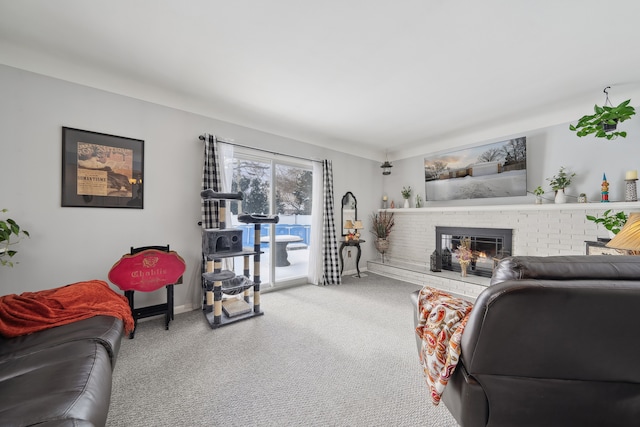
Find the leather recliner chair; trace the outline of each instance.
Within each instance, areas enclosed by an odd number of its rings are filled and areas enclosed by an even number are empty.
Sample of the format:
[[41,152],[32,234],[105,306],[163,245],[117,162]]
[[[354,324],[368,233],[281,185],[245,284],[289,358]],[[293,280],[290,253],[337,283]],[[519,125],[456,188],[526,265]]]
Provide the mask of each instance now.
[[[461,426],[628,426],[640,424],[640,342],[636,336],[640,331],[640,256],[593,256],[511,257],[501,261],[494,272],[490,286],[478,296],[462,336],[460,360],[442,396],[442,401]],[[417,325],[417,292],[412,295]]]

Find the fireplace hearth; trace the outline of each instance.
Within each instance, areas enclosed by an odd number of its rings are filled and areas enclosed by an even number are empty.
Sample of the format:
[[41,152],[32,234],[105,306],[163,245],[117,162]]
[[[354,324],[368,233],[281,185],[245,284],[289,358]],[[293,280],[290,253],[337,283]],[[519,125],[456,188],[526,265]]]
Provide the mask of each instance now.
[[486,277],[491,277],[495,260],[512,254],[512,241],[513,229],[466,227],[450,227],[436,226],[436,251],[442,258],[442,269],[460,272],[460,265],[455,255],[455,251],[464,239],[468,239],[474,258],[468,270],[468,274]]

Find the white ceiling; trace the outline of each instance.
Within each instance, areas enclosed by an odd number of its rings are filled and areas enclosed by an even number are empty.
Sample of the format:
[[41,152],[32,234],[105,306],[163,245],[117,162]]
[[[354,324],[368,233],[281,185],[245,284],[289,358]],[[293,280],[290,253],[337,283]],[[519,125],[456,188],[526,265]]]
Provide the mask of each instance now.
[[611,85],[610,98],[614,104],[640,94],[640,0],[486,0],[482,1],[408,0],[179,0],[0,0],[0,63],[204,115],[245,126],[374,159],[383,159],[387,150],[390,160],[436,151],[454,145],[470,144],[573,120],[591,111],[594,103],[604,103],[603,87]]

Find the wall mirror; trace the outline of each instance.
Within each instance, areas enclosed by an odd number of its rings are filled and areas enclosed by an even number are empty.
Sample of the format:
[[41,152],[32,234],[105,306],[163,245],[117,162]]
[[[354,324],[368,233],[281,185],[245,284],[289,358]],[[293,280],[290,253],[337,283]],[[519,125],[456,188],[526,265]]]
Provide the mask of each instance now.
[[345,221],[350,220],[353,224],[357,219],[357,201],[355,197],[351,192],[347,192],[342,198],[341,215],[341,220],[342,236],[346,236],[350,232],[355,231],[352,229],[344,228],[345,224]]

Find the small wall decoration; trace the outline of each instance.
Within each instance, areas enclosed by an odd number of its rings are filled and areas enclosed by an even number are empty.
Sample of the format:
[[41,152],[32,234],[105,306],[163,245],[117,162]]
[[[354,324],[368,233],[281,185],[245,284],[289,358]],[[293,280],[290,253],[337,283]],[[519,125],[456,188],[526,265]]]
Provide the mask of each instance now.
[[144,141],[140,140],[64,127],[62,131],[62,207],[92,207],[143,208],[143,189]]
[[504,141],[446,153],[425,158],[424,163],[426,195],[425,200],[437,201],[480,198],[522,196],[526,196],[526,136]]

